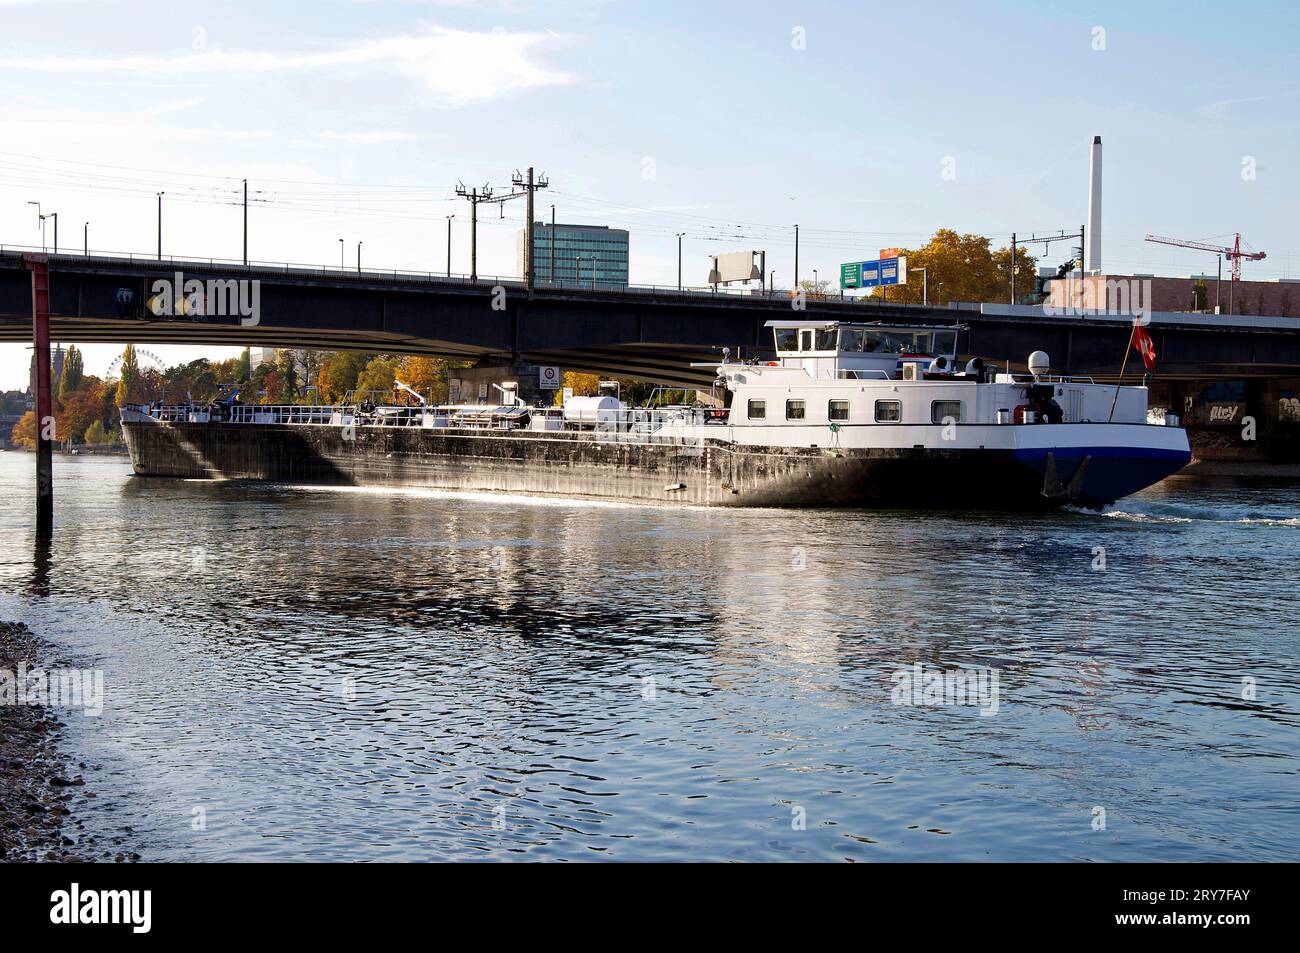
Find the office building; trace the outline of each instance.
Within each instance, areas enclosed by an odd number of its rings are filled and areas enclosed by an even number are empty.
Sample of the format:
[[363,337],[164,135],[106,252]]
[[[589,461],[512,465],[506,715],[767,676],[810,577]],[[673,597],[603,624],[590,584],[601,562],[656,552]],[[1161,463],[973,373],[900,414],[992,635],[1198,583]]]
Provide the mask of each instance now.
[[[534,227],[534,280],[537,285],[554,283],[602,288],[625,287],[628,283],[629,235],[627,230],[598,226],[557,223],[553,228],[549,223],[537,222]],[[518,236],[517,255],[518,274],[523,277],[525,233],[521,230]]]

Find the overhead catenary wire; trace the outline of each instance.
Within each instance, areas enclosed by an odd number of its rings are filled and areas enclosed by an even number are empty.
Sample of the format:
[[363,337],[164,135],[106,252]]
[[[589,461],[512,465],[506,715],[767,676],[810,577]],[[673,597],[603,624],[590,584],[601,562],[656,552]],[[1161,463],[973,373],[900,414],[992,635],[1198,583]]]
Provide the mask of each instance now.
[[[158,191],[165,191],[170,201],[217,207],[242,206],[242,175],[166,170],[0,150],[0,187],[57,189],[76,193],[152,199]],[[267,176],[249,178],[248,205],[268,210],[432,223],[445,221],[447,206],[457,204],[454,185],[330,181]],[[600,216],[602,223],[625,227],[639,235],[670,239],[683,230],[691,243],[751,243],[758,247],[787,248],[795,244],[791,225],[730,218],[694,210],[635,205],[552,188],[568,214]],[[803,226],[798,243],[809,250],[845,252],[853,244],[914,245],[926,242],[934,232]],[[1181,269],[1184,262],[1145,259],[1111,259],[1115,264]],[[1288,251],[1274,256],[1283,266],[1253,269],[1258,276],[1286,277],[1290,272]],[[519,228],[523,217],[512,213],[500,219],[486,217],[480,224],[489,228]],[[1001,230],[962,229],[998,242],[1008,240]],[[1138,240],[1108,239],[1109,244],[1142,245]],[[1057,231],[1051,227],[1033,230],[1035,234]]]

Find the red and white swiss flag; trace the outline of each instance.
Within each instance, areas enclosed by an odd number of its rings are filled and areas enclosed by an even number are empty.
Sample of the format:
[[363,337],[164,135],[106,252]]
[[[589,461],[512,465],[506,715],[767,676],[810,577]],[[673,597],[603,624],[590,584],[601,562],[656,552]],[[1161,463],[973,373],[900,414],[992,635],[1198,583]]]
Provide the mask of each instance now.
[[1156,357],[1156,352],[1153,340],[1145,327],[1135,321],[1132,339],[1133,345],[1141,355],[1145,366],[1149,371],[1154,369]]

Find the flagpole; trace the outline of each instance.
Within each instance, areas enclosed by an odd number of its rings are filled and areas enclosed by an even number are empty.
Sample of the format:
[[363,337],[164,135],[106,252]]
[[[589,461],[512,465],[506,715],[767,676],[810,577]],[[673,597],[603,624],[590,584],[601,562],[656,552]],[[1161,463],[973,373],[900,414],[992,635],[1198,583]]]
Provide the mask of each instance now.
[[1136,318],[1130,330],[1130,336],[1125,351],[1121,366],[1120,374],[1118,378],[1110,412],[1108,423],[1113,421],[1113,417],[1116,407],[1122,381],[1126,368],[1128,358],[1132,348],[1133,340],[1138,324]]

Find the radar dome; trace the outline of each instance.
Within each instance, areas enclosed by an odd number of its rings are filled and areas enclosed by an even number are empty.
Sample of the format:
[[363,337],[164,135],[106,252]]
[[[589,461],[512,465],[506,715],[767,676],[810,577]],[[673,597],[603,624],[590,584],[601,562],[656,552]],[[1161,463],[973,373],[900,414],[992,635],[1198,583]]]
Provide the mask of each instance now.
[[1039,350],[1031,353],[1028,359],[1028,366],[1030,373],[1036,377],[1046,374],[1050,369],[1050,360],[1049,356],[1046,352]]

